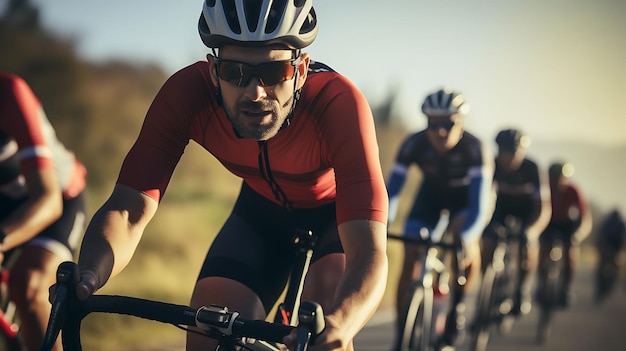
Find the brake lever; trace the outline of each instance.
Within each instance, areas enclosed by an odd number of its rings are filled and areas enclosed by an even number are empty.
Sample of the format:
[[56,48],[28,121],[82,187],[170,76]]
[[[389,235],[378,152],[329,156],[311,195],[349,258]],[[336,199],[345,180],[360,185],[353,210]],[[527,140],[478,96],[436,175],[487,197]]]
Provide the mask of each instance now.
[[46,332],[44,338],[42,350],[46,350],[52,347],[58,337],[59,333],[66,321],[67,317],[67,308],[71,291],[79,281],[79,277],[77,265],[74,262],[68,261],[60,264],[57,270],[56,277],[56,288]]
[[300,306],[298,314],[298,319],[299,321],[297,329],[297,346],[296,350],[301,351],[307,351],[309,343],[313,344],[317,335],[322,333],[325,327],[325,323],[323,311],[321,305],[310,301],[304,301]]

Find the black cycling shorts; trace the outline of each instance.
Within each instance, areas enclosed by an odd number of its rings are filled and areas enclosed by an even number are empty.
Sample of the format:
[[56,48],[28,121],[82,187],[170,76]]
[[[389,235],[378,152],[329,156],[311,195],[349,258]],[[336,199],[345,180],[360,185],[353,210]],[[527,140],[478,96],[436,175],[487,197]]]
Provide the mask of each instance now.
[[[76,197],[63,200],[63,211],[60,218],[32,239],[21,246],[38,246],[46,249],[65,259],[70,260],[74,258],[84,232],[86,216],[86,203],[84,193],[82,193]],[[22,203],[26,199],[16,200],[0,195],[0,221],[5,218]],[[5,253],[5,261],[8,261],[10,257],[15,250],[11,250]]]
[[244,183],[234,207],[233,211],[216,237],[209,250],[200,272],[198,279],[214,276],[229,278],[244,284],[255,292],[261,300],[267,313],[271,310],[286,285],[295,257],[292,241],[297,229],[310,230],[318,238],[314,251],[312,262],[330,253],[343,253],[337,229],[335,203],[311,209],[295,209],[290,211],[258,194]]
[[539,240],[542,245],[552,245],[554,241],[558,239],[562,241],[563,245],[567,248],[571,246],[572,242],[571,241],[572,237],[575,232],[577,227],[577,223],[550,223],[544,230],[540,236]]

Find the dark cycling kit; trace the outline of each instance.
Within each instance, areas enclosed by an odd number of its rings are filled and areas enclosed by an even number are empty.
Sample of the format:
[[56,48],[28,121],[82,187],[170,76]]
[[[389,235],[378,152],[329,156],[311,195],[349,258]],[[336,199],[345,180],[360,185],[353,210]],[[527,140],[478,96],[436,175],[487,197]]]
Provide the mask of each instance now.
[[464,239],[469,242],[476,240],[480,235],[483,228],[480,218],[484,218],[489,198],[489,187],[485,185],[485,178],[482,170],[484,166],[484,152],[482,144],[476,137],[466,131],[457,145],[442,156],[437,153],[428,140],[426,131],[420,131],[408,137],[404,142],[397,157],[388,186],[390,202],[390,213],[395,212],[391,205],[397,202],[409,168],[411,164],[416,164],[423,173],[423,179],[413,206],[410,212],[406,223],[405,234],[416,238],[420,237],[420,228],[427,227],[431,232],[440,220],[442,210],[447,209],[451,218],[463,213],[467,216],[462,233]]
[[60,143],[37,98],[25,82],[17,76],[0,73],[0,156],[0,220],[4,219],[28,197],[28,192],[23,174],[39,169],[55,169],[63,194],[63,214],[59,219],[25,245],[37,245],[45,248],[68,260],[72,258],[82,236],[83,224],[85,220],[85,203],[82,195],[86,185],[86,169],[75,156]]
[[220,103],[210,77],[208,62],[198,62],[179,71],[166,82],[150,107],[140,134],[122,166],[118,182],[143,192],[157,201],[162,198],[174,169],[190,139],[196,142],[216,157],[229,171],[243,178],[244,182],[234,210],[215,240],[214,247],[208,254],[199,278],[214,276],[228,277],[247,285],[261,297],[268,312],[280,294],[290,268],[286,261],[292,236],[296,228],[311,230],[319,237],[315,259],[327,254],[342,251],[336,225],[347,221],[365,219],[387,223],[387,196],[379,162],[378,149],[372,116],[365,98],[349,81],[323,64],[311,62],[307,78],[288,126],[266,142],[239,138]]
[[[497,162],[495,163],[494,182],[498,187],[495,209],[490,223],[488,228],[492,228],[497,225],[504,225],[507,216],[512,216],[521,221],[521,228],[525,228],[532,223],[537,213],[535,208],[537,201],[540,201],[540,188],[541,186],[538,167],[534,162],[528,159],[524,159],[518,169],[513,172],[505,172]],[[486,230],[482,237],[497,239],[497,234],[492,230]]]

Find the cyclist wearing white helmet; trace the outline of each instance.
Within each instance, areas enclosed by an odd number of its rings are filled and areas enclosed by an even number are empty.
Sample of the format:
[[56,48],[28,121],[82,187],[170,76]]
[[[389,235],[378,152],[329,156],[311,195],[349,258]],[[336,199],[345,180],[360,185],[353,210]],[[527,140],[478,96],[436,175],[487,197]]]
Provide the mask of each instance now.
[[[271,1],[205,0],[198,27],[201,39],[212,51],[205,61],[195,63],[177,72],[164,84],[148,111],[140,135],[123,163],[113,194],[93,218],[83,241],[79,264],[82,279],[77,288],[80,297],[88,296],[125,267],[131,258],[145,227],[154,214],[175,168],[189,140],[196,142],[212,154],[230,171],[243,179],[241,191],[233,210],[211,246],[200,272],[191,300],[193,306],[216,304],[234,309],[247,318],[264,319],[282,293],[292,261],[292,236],[296,229],[311,230],[318,238],[302,299],[319,302],[325,310],[326,330],[316,340],[316,350],[352,350],[354,337],[371,316],[381,300],[386,284],[387,267],[386,246],[386,223],[388,216],[388,200],[380,164],[372,113],[363,94],[348,80],[327,66],[313,61],[301,50],[313,42],[319,28],[311,0]],[[188,350],[216,349],[212,340],[188,332],[187,345]],[[294,342],[293,335],[284,340],[289,346]]]
[[[388,182],[388,189],[390,204],[390,223],[395,218],[400,197],[410,166],[416,165],[423,175],[416,197],[405,224],[404,235],[418,239],[424,238],[424,234],[430,235],[441,219],[444,212],[449,214],[447,229],[454,237],[460,237],[464,245],[466,261],[463,263],[467,270],[466,275],[470,279],[480,268],[479,238],[491,212],[491,183],[493,172],[492,161],[479,139],[464,130],[463,121],[470,108],[462,94],[449,89],[441,89],[427,96],[422,105],[422,111],[427,118],[428,124],[426,129],[410,135],[405,139],[399,151]],[[423,248],[412,245],[405,245],[403,268],[398,285],[396,305],[399,326],[405,324],[400,320],[406,302],[410,283],[418,278],[422,268],[420,263],[424,254]],[[445,333],[441,341],[443,344],[452,345],[462,320],[453,313],[448,319]],[[453,307],[453,312],[462,309]]]

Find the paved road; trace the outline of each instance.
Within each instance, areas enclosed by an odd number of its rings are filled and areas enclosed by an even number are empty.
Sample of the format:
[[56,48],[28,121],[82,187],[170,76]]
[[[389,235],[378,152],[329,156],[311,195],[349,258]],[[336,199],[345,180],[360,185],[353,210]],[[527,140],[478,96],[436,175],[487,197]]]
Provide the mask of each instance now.
[[[534,308],[529,314],[516,321],[510,334],[505,336],[494,333],[489,342],[487,350],[509,351],[540,351],[544,350],[557,351],[619,351],[626,350],[626,286],[622,286],[603,304],[598,306],[593,303],[592,276],[590,269],[581,269],[576,275],[573,287],[576,293],[576,298],[569,309],[558,312],[555,318],[552,334],[545,344],[540,345],[535,342],[535,331],[538,315]],[[376,315],[357,337],[355,341],[355,347],[357,351],[385,351],[390,350],[392,335],[392,313],[388,310],[380,310]],[[469,295],[468,300],[468,318],[472,316],[473,295]],[[456,350],[464,351],[469,348],[463,342]]]

